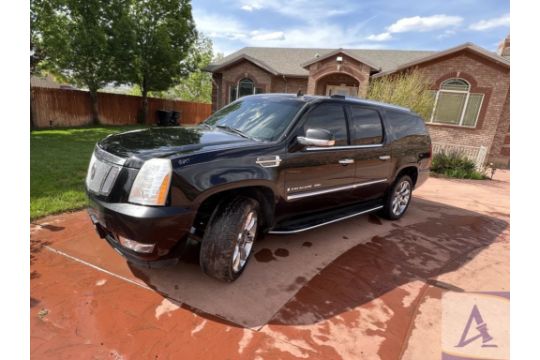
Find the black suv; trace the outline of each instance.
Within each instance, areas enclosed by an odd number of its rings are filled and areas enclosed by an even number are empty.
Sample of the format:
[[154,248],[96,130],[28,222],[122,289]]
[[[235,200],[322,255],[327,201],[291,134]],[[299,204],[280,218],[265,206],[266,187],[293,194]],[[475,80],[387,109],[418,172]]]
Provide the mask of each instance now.
[[207,275],[226,281],[233,281],[241,274],[249,258],[253,243],[261,233],[293,234],[366,213],[378,211],[387,219],[399,219],[405,212],[410,202],[412,191],[427,179],[431,160],[431,141],[423,121],[418,115],[405,108],[342,96],[325,97],[284,94],[265,94],[244,97],[221,109],[195,128],[155,128],[131,131],[106,137],[96,145],[89,167],[86,183],[90,204],[89,212],[99,234],[133,264],[150,267],[176,263],[189,242],[200,241],[200,266]]

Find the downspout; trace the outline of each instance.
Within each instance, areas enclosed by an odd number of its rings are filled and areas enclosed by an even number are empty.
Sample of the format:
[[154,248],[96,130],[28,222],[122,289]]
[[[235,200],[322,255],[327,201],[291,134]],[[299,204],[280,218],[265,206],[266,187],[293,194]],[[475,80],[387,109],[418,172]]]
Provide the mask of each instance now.
[[288,91],[288,85],[287,80],[285,75],[282,75],[283,79],[285,83],[285,93],[289,92]]

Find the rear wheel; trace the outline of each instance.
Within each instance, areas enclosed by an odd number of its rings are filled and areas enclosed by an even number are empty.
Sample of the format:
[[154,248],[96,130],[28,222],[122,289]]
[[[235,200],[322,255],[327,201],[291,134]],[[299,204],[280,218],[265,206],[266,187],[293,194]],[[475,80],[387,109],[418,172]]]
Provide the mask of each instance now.
[[200,254],[200,265],[203,272],[216,279],[230,282],[236,280],[243,271],[249,259],[253,245],[257,235],[259,212],[259,204],[256,200],[241,196],[217,207],[209,221],[202,240]]
[[412,179],[407,175],[403,175],[395,181],[385,200],[384,208],[382,210],[382,215],[391,220],[396,220],[402,217],[405,213],[411,201],[413,184]]

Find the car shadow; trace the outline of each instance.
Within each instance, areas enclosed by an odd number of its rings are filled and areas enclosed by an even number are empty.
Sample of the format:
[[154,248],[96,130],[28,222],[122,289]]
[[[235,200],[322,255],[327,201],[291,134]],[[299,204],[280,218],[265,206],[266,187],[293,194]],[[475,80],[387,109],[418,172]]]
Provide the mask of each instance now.
[[436,279],[440,275],[457,270],[472,260],[480,252],[498,239],[500,235],[509,225],[506,216],[495,217],[435,202],[416,198],[405,217],[393,222],[381,219],[375,215],[362,216],[300,234],[288,236],[266,236],[257,243],[254,254],[243,275],[234,283],[222,283],[202,275],[198,265],[198,246],[192,246],[184,259],[175,267],[167,269],[143,269],[130,265],[131,272],[154,290],[171,299],[180,302],[200,315],[243,327],[258,328],[267,324],[294,325],[309,325],[335,316],[376,299],[398,287],[418,280],[436,286],[455,291],[464,290]]

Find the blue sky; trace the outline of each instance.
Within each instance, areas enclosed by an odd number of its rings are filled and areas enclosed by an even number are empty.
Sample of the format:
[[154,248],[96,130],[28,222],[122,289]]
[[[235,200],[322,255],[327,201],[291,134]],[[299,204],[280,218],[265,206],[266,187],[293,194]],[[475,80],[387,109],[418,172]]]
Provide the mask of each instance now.
[[496,50],[498,44],[509,32],[509,0],[407,0],[383,1],[365,0],[361,1],[343,0],[324,1],[320,0],[192,0],[193,14],[198,30],[210,37],[214,43],[214,50],[228,54],[245,46],[351,48],[366,48],[429,50],[442,50],[466,42],[472,42],[492,51]]

